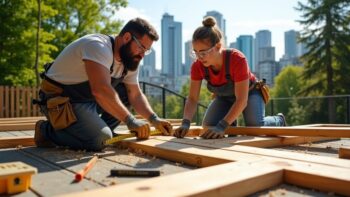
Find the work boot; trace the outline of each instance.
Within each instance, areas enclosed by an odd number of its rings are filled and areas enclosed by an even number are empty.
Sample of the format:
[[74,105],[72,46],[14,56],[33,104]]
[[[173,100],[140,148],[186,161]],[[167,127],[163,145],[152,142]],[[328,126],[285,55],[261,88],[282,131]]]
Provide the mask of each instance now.
[[280,116],[283,122],[281,126],[287,126],[286,120],[284,114],[282,113],[278,113],[277,116]]
[[55,147],[55,146],[51,141],[46,139],[42,134],[40,129],[43,122],[44,124],[45,120],[40,120],[38,121],[37,121],[35,125],[35,129],[34,140],[37,147]]

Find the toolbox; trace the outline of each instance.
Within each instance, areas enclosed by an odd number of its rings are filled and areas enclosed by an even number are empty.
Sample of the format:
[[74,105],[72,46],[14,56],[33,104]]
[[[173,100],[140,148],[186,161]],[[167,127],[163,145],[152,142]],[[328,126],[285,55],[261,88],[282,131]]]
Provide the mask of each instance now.
[[27,190],[31,184],[31,176],[36,173],[37,173],[37,168],[31,166],[22,162],[9,162],[7,163],[0,163],[0,194],[12,194],[22,192]]

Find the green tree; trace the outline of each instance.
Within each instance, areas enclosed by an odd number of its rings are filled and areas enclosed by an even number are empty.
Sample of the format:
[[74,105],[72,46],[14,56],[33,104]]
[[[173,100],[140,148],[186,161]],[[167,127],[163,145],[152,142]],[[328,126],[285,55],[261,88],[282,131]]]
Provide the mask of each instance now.
[[[4,0],[0,2],[0,15],[2,26],[0,29],[0,66],[1,70],[0,77],[0,84],[5,85],[33,85],[36,83],[34,70],[35,60],[35,44],[37,28],[37,16],[38,10],[37,1],[33,0]],[[56,49],[53,45],[47,44],[53,37],[53,35],[47,32],[41,30],[40,45],[41,51],[40,56],[42,57],[40,62],[49,60],[50,52]],[[46,6],[41,7],[41,12],[46,14],[43,18],[52,16],[55,12]]]
[[[270,109],[270,104],[271,106],[273,101],[274,111],[276,111],[281,112],[285,114],[289,114],[289,112],[293,107],[293,103],[288,99],[285,97],[296,97],[297,93],[301,90],[305,82],[302,79],[302,77],[303,67],[290,65],[290,66],[285,67],[278,75],[275,79],[275,85],[271,92],[271,97],[275,98],[277,99],[272,100],[268,103],[267,110]],[[293,122],[288,115],[286,116],[288,124],[292,124]],[[272,113],[271,111],[270,114]]]
[[58,47],[58,51],[53,56],[55,58],[64,47],[76,39],[90,33],[106,33],[104,34],[118,33],[122,23],[118,20],[110,20],[113,18],[113,14],[121,7],[127,6],[127,0],[77,0],[73,1],[67,0],[48,0],[44,2],[58,12],[55,16],[43,21],[43,27],[46,31],[51,32],[55,35],[55,39],[52,40],[52,44]]
[[[300,42],[305,43],[308,50],[308,52],[302,56],[302,61],[304,62],[305,68],[303,75],[304,79],[309,81],[312,80],[312,83],[304,87],[302,93],[305,95],[317,91],[325,95],[334,95],[336,90],[335,85],[337,80],[344,78],[341,73],[345,73],[343,69],[349,70],[350,56],[349,58],[350,50],[350,33],[349,26],[350,2],[347,0],[308,0],[305,4],[298,2],[297,10],[301,12],[304,19],[299,21],[304,27],[301,37]],[[329,122],[334,122],[335,118],[335,102],[333,98],[328,99],[328,112]]]

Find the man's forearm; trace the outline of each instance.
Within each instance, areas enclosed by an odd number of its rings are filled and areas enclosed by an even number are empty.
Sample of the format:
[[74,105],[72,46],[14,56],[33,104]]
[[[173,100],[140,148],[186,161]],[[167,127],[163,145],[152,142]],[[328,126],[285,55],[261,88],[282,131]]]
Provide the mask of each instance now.
[[140,94],[140,95],[133,98],[129,100],[132,106],[135,110],[136,112],[142,116],[147,119],[148,118],[154,113],[147,99],[144,94]]
[[124,105],[120,99],[118,95],[114,90],[113,88],[108,86],[109,87],[102,87],[96,92],[94,94],[96,101],[100,106],[103,109],[114,117],[122,121],[125,121],[125,119],[130,113],[126,107]]

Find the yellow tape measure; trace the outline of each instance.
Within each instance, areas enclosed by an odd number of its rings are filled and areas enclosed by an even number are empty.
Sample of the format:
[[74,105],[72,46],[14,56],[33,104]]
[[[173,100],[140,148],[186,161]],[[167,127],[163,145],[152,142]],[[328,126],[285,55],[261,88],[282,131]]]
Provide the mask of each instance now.
[[[120,141],[128,138],[135,137],[136,137],[135,133],[129,133],[131,134],[126,134],[111,138],[111,139],[105,141],[105,144],[109,145]],[[151,130],[150,135],[161,135],[162,133],[161,131],[155,130],[156,131],[152,131]]]

